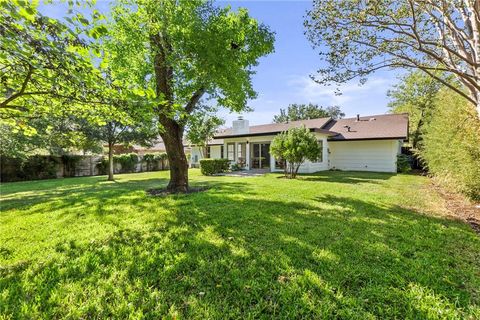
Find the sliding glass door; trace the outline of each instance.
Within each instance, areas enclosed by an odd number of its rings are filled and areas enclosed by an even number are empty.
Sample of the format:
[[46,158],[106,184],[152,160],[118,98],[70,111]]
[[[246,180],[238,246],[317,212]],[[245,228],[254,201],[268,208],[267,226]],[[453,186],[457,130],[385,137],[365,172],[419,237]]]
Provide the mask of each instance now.
[[269,151],[270,145],[269,143],[252,143],[251,146],[251,167],[254,169],[258,169],[269,168],[270,166],[270,155]]

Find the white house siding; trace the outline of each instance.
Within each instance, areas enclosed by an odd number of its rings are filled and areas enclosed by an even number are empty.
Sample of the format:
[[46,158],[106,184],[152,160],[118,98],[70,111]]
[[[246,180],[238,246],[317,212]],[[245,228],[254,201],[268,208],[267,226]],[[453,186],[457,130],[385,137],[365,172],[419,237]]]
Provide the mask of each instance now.
[[[319,163],[314,163],[307,161],[299,168],[299,173],[311,173],[315,172],[329,169],[328,164],[328,146],[327,137],[325,134],[315,133],[318,140],[323,139],[323,161]],[[247,159],[247,168],[249,168],[250,162],[250,144],[253,143],[271,143],[271,142],[275,136],[271,135],[269,136],[253,136],[249,137],[229,138],[224,138],[225,157],[227,156],[226,152],[228,143],[235,143],[235,150],[237,150],[237,144],[242,143],[249,142],[246,146]],[[271,154],[270,165],[271,171],[282,171],[282,169],[275,169],[275,159]],[[235,161],[237,161],[237,154],[235,151]]]
[[396,158],[400,148],[400,142],[397,140],[365,140],[363,141],[329,141],[329,150],[330,168],[334,169],[358,171],[396,172]]
[[[191,152],[191,163],[193,166],[197,166],[202,158],[202,153],[199,147],[192,147]],[[221,145],[212,145],[214,146],[210,146],[210,158],[221,158]]]

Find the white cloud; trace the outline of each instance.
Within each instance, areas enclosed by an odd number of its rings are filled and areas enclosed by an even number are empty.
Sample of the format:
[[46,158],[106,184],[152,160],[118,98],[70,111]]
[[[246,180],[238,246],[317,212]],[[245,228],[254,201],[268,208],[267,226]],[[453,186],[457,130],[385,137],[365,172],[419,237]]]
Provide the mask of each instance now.
[[341,107],[348,117],[353,116],[358,113],[363,114],[379,114],[386,113],[388,100],[386,95],[388,91],[397,80],[393,77],[388,77],[374,76],[370,77],[366,83],[361,86],[357,80],[353,80],[339,86],[333,85],[329,86],[321,85],[317,83],[307,76],[303,75],[290,76],[287,81],[292,91],[292,99],[298,103],[317,103],[324,106],[337,105]]

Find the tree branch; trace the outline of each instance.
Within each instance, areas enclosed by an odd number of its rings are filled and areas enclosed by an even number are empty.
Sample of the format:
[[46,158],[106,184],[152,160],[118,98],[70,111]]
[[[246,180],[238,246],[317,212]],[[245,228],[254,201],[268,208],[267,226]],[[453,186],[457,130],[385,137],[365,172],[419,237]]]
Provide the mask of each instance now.
[[193,110],[198,102],[201,98],[203,94],[204,94],[206,90],[204,88],[200,88],[194,93],[187,104],[184,109],[187,114],[190,114]]

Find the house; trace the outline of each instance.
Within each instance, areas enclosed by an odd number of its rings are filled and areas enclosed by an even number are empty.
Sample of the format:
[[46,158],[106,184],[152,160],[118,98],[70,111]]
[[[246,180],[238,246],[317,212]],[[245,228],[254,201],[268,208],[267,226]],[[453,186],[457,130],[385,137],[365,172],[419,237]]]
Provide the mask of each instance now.
[[[154,141],[153,140],[152,145],[147,147],[139,145],[134,145],[126,146],[121,144],[117,144],[113,146],[114,154],[136,153],[140,156],[151,153],[165,153],[166,149],[165,145],[160,136]],[[187,155],[191,152],[191,148],[187,141],[184,141],[184,151]],[[109,145],[104,145],[105,150]]]
[[207,150],[203,152],[197,147],[192,147],[192,163],[196,164],[201,158],[227,158],[241,167],[247,169],[264,169],[274,172],[283,170],[283,162],[276,159],[269,152],[270,143],[276,135],[293,127],[306,126],[317,138],[322,151],[319,155],[317,161],[312,162],[308,161],[301,165],[299,172],[306,173],[332,169],[345,170],[385,172],[396,172],[397,155],[401,152],[402,143],[408,138],[408,114],[386,114],[342,119],[323,118],[261,125],[250,126],[248,120],[240,118],[234,121],[232,127],[217,133],[213,140],[208,144]]

